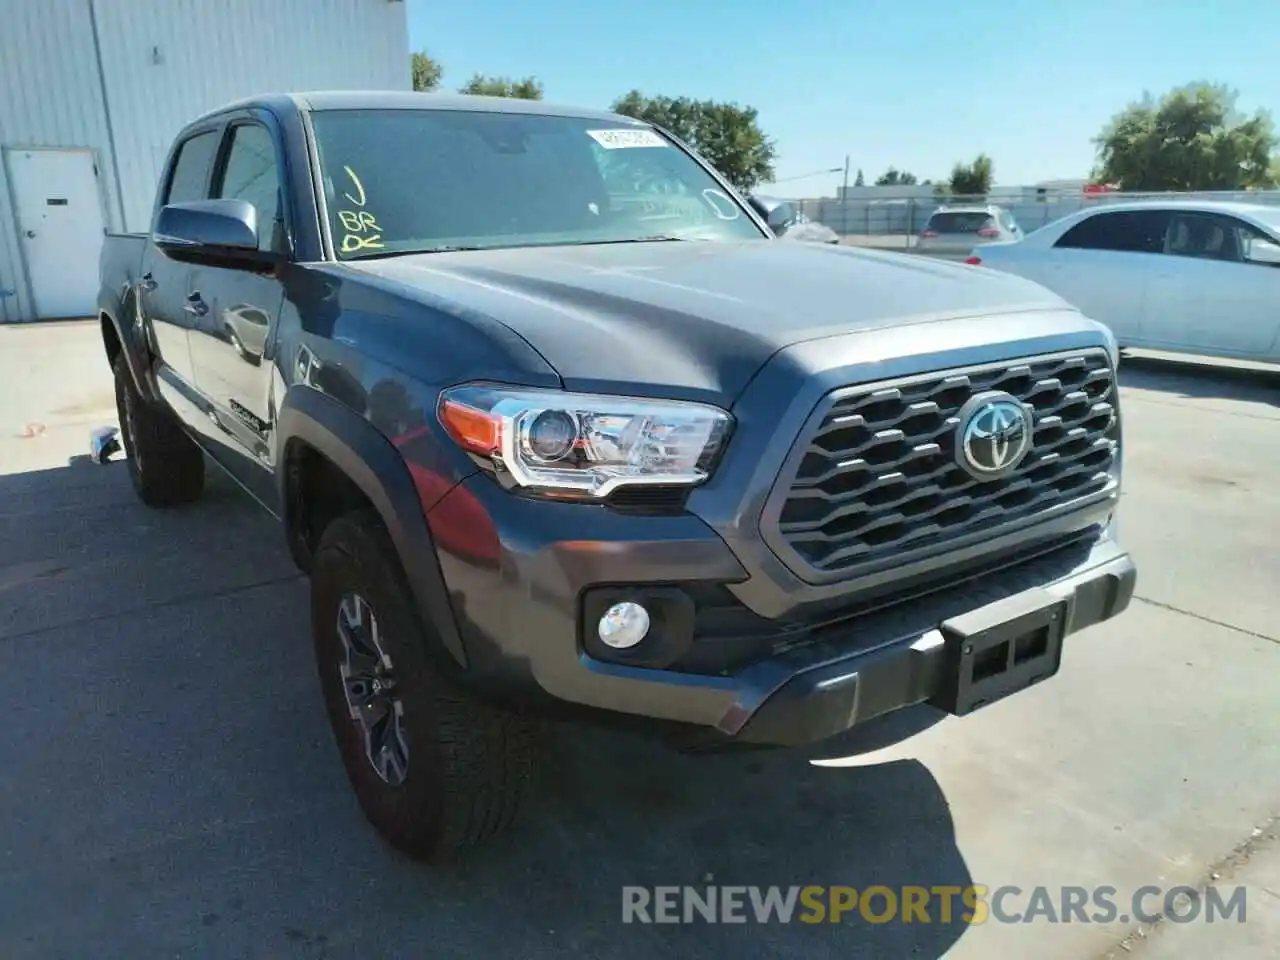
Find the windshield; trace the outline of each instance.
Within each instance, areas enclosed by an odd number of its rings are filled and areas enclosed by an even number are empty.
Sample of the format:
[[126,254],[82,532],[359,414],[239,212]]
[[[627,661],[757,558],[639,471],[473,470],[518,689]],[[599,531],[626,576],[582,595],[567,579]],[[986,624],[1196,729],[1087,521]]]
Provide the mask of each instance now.
[[615,243],[665,239],[710,240],[767,239],[744,211],[694,159],[646,124],[514,113],[429,110],[342,110],[316,112],[312,117],[333,241],[339,260],[415,252],[560,244]]

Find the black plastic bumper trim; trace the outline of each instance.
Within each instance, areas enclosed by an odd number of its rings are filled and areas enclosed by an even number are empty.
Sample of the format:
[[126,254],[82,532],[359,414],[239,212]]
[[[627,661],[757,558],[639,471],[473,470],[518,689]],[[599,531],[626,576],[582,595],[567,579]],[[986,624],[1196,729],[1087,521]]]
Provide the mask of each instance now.
[[983,606],[957,620],[867,651],[801,669],[775,689],[753,711],[747,704],[736,704],[719,723],[720,732],[739,741],[797,746],[821,740],[893,710],[933,700],[945,708],[957,646],[971,629],[996,629],[1045,608],[1049,600],[1065,614],[1061,637],[1116,616],[1130,604],[1136,582],[1136,568],[1128,555],[1124,554],[1043,588],[1025,591]]

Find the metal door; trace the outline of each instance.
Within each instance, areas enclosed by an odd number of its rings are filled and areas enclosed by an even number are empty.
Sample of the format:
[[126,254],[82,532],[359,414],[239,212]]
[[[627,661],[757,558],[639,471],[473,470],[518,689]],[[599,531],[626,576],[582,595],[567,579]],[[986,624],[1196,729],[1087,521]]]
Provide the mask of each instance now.
[[98,289],[98,261],[104,237],[104,222],[97,167],[92,151],[79,149],[8,149],[5,153],[16,210],[18,230],[37,317],[52,318],[91,316],[95,311]]

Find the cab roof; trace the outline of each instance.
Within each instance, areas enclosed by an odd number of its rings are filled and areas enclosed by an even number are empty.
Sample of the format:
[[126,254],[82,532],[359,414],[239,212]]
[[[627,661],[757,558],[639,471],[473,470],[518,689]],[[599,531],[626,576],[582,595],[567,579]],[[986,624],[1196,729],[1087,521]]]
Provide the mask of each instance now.
[[547,103],[543,101],[450,93],[426,93],[410,91],[341,91],[333,90],[259,95],[235,101],[209,111],[192,122],[198,122],[224,113],[263,106],[274,111],[320,112],[339,110],[429,110],[483,112],[580,118],[630,124],[642,124],[638,120],[608,111]]

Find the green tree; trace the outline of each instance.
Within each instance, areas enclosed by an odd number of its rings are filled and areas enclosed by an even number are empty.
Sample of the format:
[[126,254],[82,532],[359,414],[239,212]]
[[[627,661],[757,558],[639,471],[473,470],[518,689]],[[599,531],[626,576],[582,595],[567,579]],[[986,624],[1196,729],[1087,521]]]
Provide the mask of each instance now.
[[1116,184],[1123,191],[1176,191],[1231,190],[1273,187],[1277,181],[1272,158],[1278,143],[1270,115],[1264,109],[1244,117],[1236,108],[1237,93],[1224,85],[1194,83],[1171,90],[1157,101],[1149,94],[1118,112],[1094,140],[1099,155],[1094,181]]
[[757,109],[731,103],[660,96],[649,97],[635,89],[613,102],[612,110],[665,128],[697,151],[737,188],[745,191],[774,178],[775,145],[760,129]]
[[981,154],[969,165],[958,163],[953,167],[948,186],[951,194],[957,196],[984,196],[990,192],[993,180],[993,165],[991,160],[986,154]]
[[854,186],[860,187],[865,185],[865,180],[863,172],[860,167],[857,172]]
[[424,51],[411,54],[411,70],[413,89],[417,91],[431,91],[438,88],[442,75],[442,67]]
[[900,171],[892,166],[876,180],[876,186],[907,186],[914,185],[918,183],[917,177],[912,173],[904,171]]
[[532,76],[516,81],[506,77],[490,77],[477,73],[461,88],[460,92],[466,94],[537,100],[541,100],[543,96],[543,84]]

